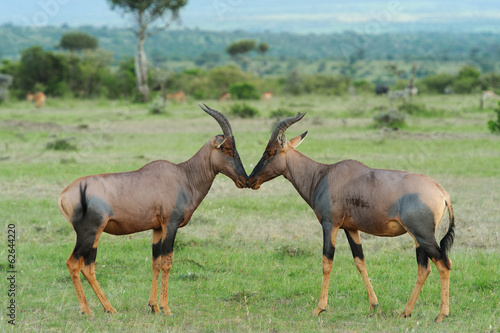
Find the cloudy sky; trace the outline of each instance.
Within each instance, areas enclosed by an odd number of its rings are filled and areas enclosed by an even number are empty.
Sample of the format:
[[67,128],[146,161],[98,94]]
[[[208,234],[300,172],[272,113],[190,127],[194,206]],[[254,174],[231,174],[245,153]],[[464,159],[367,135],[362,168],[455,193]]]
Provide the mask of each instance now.
[[[295,0],[189,0],[187,6],[181,11],[182,27],[197,28],[208,30],[231,30],[238,29],[254,31],[264,30],[306,33],[315,32],[336,32],[348,29],[359,29],[374,33],[401,29],[410,30],[446,30],[489,31],[500,32],[500,0],[443,0],[421,0],[417,1],[399,0],[395,1],[389,0],[312,0],[307,2]],[[10,23],[18,25],[36,26],[69,24],[70,26],[91,25],[117,27],[124,27],[130,22],[117,11],[113,11],[106,0],[20,0],[14,1],[0,0],[0,24]]]

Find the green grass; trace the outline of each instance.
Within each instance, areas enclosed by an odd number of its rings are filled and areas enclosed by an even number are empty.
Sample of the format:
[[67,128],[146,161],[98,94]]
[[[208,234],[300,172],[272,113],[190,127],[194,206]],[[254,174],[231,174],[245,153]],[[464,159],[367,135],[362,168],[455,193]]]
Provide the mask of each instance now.
[[[81,316],[75,292],[64,262],[74,247],[75,233],[57,209],[57,196],[73,179],[90,174],[134,170],[153,160],[162,159],[178,162],[188,159],[211,137],[221,132],[219,126],[196,105],[201,102],[228,114],[231,104],[213,101],[191,101],[186,104],[168,105],[165,115],[149,115],[146,106],[106,101],[48,100],[46,108],[39,110],[24,102],[4,104],[0,108],[0,203],[2,235],[6,235],[9,224],[16,224],[16,328],[7,324],[7,236],[0,243],[0,287],[2,306],[0,331],[91,332],[143,331],[194,332],[328,332],[403,332],[496,332],[500,330],[500,265],[498,259],[500,239],[499,211],[500,191],[500,137],[489,133],[486,124],[492,113],[490,109],[479,111],[473,103],[475,96],[417,96],[417,102],[438,113],[409,117],[406,126],[397,132],[372,127],[375,110],[387,107],[387,99],[373,96],[341,97],[302,96],[291,98],[276,98],[267,103],[249,102],[262,113],[259,119],[230,118],[243,164],[249,174],[260,157],[269,137],[273,120],[269,116],[277,109],[306,112],[306,117],[286,131],[289,139],[308,130],[308,136],[298,149],[315,160],[326,163],[352,158],[373,167],[399,169],[428,174],[440,182],[451,194],[456,218],[456,240],[450,256],[453,262],[450,292],[450,316],[440,324],[432,322],[439,311],[439,275],[434,267],[419,297],[411,318],[403,319],[399,317],[413,288],[417,270],[413,240],[407,234],[393,239],[362,235],[369,274],[380,304],[374,313],[369,314],[367,295],[361,278],[353,262],[345,235],[339,232],[330,288],[328,309],[318,318],[311,313],[318,303],[321,280],[322,230],[313,213],[288,181],[280,177],[254,191],[237,189],[227,177],[219,175],[189,224],[178,231],[169,286],[169,304],[175,316],[152,315],[147,304],[151,283],[151,232],[118,237],[105,234],[101,237],[96,264],[97,279],[118,315],[106,315],[86,281],[84,287],[94,317]],[[46,150],[47,144],[64,138],[77,147],[75,151]],[[438,229],[438,238],[442,237],[448,224],[446,220]]]

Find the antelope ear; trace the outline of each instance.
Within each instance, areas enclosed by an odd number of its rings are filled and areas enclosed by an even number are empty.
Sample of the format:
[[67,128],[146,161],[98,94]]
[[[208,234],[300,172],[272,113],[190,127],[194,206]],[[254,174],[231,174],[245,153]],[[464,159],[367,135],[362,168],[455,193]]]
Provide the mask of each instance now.
[[280,132],[277,137],[277,139],[276,139],[281,148],[283,149],[287,146],[286,145],[287,140],[285,135],[284,132]]
[[291,146],[295,148],[299,146],[304,139],[308,133],[307,131],[302,134],[294,138],[289,141]]
[[213,146],[218,149],[219,149],[226,140],[228,138],[221,136],[217,136],[214,141],[213,144]]

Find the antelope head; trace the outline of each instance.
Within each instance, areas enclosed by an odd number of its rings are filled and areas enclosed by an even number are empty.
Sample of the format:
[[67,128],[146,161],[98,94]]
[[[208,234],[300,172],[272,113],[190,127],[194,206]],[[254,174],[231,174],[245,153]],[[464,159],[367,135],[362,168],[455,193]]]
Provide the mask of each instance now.
[[287,118],[279,122],[275,127],[272,133],[268,144],[262,157],[248,178],[246,186],[255,190],[259,189],[262,184],[284,174],[287,170],[287,161],[286,157],[287,153],[290,149],[294,149],[300,144],[307,134],[306,132],[288,141],[285,136],[286,129],[304,117],[305,113],[299,113],[295,116]]
[[246,182],[248,177],[240,159],[239,155],[236,148],[235,141],[228,119],[221,113],[211,108],[204,104],[204,106],[199,105],[203,110],[212,116],[219,124],[223,132],[223,135],[217,135],[211,140],[213,149],[210,156],[210,160],[215,172],[220,172],[233,180],[235,184],[238,188],[245,188]]

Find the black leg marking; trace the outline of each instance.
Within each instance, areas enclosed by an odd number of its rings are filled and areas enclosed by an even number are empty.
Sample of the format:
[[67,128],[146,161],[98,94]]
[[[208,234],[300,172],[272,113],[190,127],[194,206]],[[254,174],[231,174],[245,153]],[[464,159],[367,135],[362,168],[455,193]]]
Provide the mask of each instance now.
[[417,264],[422,267],[426,269],[427,269],[429,262],[429,258],[424,249],[419,246],[419,247],[416,248],[416,252]]
[[356,257],[362,260],[364,260],[364,256],[361,244],[357,244],[353,239],[350,234],[347,230],[344,230],[348,240],[352,253],[352,254],[355,259]]
[[178,230],[178,225],[181,223],[175,223],[178,221],[169,221],[169,225],[167,227],[167,233],[166,238],[162,243],[161,250],[161,255],[163,255],[168,254],[173,252],[173,248],[177,230]]
[[84,256],[85,260],[84,262],[87,266],[95,262],[97,253],[97,248],[92,248],[89,252],[88,256]]
[[157,259],[161,254],[161,248],[162,240],[160,239],[157,243],[153,244],[152,245],[152,254],[153,260]]
[[334,254],[335,252],[335,248],[332,243],[331,236],[332,228],[332,224],[329,222],[322,222],[323,232],[324,243],[323,250],[323,255],[328,259],[333,260]]

